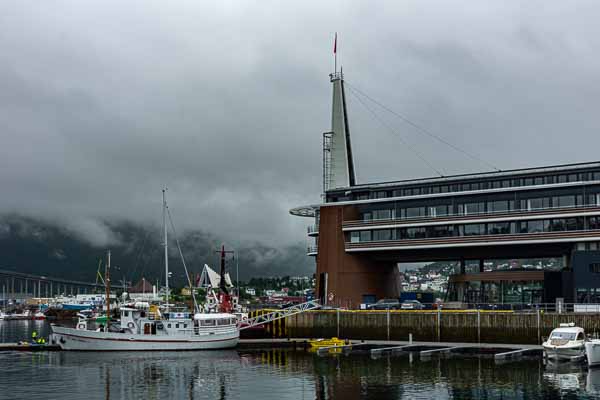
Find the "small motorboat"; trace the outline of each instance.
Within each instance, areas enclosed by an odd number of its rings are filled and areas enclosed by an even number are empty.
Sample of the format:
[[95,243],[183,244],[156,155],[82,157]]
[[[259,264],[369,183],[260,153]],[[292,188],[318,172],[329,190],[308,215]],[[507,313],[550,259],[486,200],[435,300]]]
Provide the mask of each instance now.
[[544,354],[547,359],[557,361],[577,361],[582,359],[585,355],[585,332],[583,328],[575,327],[574,323],[561,323],[559,328],[554,329],[547,340],[542,345],[544,349]]
[[350,344],[346,340],[340,339],[336,337],[332,337],[331,339],[315,339],[309,340],[309,344],[311,345],[311,348],[316,349],[326,347],[337,347],[346,345]]
[[34,320],[44,320],[46,319],[46,315],[41,311],[39,310],[35,312],[32,318]]

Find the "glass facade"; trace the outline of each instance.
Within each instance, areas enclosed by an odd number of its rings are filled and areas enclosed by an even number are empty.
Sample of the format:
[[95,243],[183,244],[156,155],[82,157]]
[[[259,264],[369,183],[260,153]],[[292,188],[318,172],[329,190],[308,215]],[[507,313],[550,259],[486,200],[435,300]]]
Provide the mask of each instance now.
[[350,242],[359,242],[383,240],[394,240],[411,239],[457,237],[480,236],[484,235],[529,234],[563,231],[580,231],[594,229],[600,229],[600,217],[590,217],[586,219],[582,217],[572,217],[574,218],[541,219],[525,221],[464,224],[439,225],[423,227],[412,227],[380,230],[372,229],[353,231],[350,235]]
[[419,184],[401,183],[402,187],[389,190],[380,190],[355,193],[350,196],[332,193],[328,196],[327,200],[332,202],[350,200],[379,199],[389,197],[403,197],[456,192],[487,190],[499,190],[514,187],[535,187],[535,186],[583,182],[600,181],[600,170],[582,167],[580,171],[575,171],[556,173],[547,173],[541,172],[529,175],[524,171],[520,177],[497,177],[499,178],[485,177],[479,178],[475,177],[465,178],[462,183],[460,177],[456,177],[455,182],[441,183],[423,183]]

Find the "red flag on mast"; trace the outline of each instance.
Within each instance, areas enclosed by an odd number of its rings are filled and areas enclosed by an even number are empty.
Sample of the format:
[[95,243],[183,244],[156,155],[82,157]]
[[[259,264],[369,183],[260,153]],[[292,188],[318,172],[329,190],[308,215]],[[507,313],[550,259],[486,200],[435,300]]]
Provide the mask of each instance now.
[[333,51],[335,55],[337,52],[337,31],[335,34],[334,44]]

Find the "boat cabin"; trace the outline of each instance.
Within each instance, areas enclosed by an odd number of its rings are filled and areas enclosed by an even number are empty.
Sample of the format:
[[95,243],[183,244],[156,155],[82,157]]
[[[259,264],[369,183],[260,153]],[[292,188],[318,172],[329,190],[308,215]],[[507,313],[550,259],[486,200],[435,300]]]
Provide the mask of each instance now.
[[164,314],[162,319],[155,313],[149,311],[147,307],[121,307],[121,322],[120,327],[122,331],[135,334],[154,335],[197,335],[214,334],[224,330],[235,328],[237,325],[237,318],[231,314],[197,314],[193,315],[187,312],[169,312]]

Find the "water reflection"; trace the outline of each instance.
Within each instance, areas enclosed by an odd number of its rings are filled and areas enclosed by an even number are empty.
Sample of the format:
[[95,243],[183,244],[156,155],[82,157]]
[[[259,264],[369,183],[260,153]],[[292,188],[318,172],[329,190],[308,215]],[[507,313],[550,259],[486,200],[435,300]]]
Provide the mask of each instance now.
[[[491,356],[442,355],[423,359],[417,354],[408,353],[388,354],[372,359],[367,352],[359,354],[319,356],[299,350],[287,349],[266,350],[240,350],[199,352],[129,353],[96,353],[74,352],[38,353],[0,352],[0,389],[0,398],[122,399],[127,398],[160,399],[172,398],[193,399],[356,399],[394,399],[413,398],[458,399],[483,398],[493,399],[592,398],[600,395],[600,369],[587,371],[586,365],[545,365],[539,356],[512,360],[497,364]],[[24,334],[25,325],[9,327],[0,325],[0,334]]]

